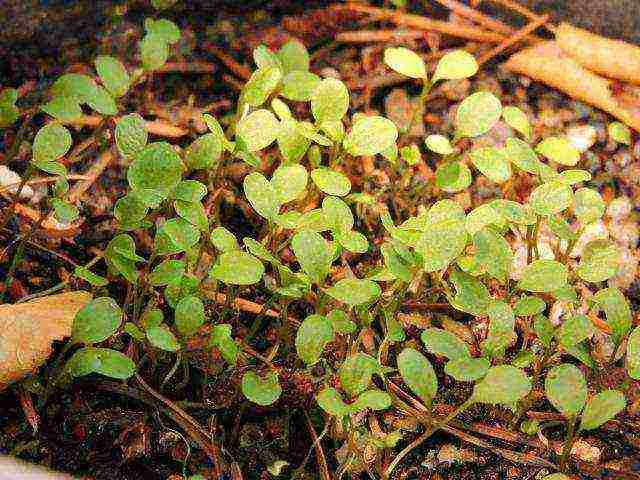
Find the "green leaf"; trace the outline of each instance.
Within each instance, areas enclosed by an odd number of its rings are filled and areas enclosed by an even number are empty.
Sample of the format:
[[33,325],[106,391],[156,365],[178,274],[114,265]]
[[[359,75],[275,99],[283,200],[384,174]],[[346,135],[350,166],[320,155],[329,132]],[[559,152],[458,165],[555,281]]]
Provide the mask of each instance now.
[[276,89],[282,78],[282,72],[279,66],[266,66],[260,68],[253,73],[243,88],[241,94],[241,101],[253,107],[261,106]]
[[422,255],[424,263],[424,270],[427,272],[433,272],[445,268],[452,262],[463,252],[468,240],[464,220],[451,219],[440,221],[430,225],[429,229],[424,232],[420,237],[416,246],[416,251]]
[[344,83],[339,80],[332,78],[324,78],[318,85],[311,98],[311,107],[312,113],[317,123],[321,123],[329,121],[339,121],[343,118],[347,111],[349,106],[349,93],[347,88]]
[[344,362],[340,367],[338,372],[341,384],[344,390],[349,396],[354,397],[367,389],[371,382],[372,375],[378,371],[378,365],[376,359],[364,353],[357,353],[347,357]]
[[99,275],[95,274],[86,268],[79,266],[74,269],[74,275],[85,280],[93,286],[101,287],[105,286],[109,283],[108,280]]
[[492,181],[496,183],[503,183],[511,177],[511,167],[507,157],[503,151],[494,147],[482,147],[473,150],[468,154],[472,162],[477,169],[484,175]]
[[515,201],[500,199],[492,201],[489,205],[509,222],[521,225],[531,225],[535,224],[537,218],[534,212],[530,209]]
[[587,385],[583,374],[578,368],[570,364],[562,364],[554,367],[548,372],[545,381],[545,392],[548,399],[555,408],[567,417],[574,417],[580,413],[584,407],[587,399]]
[[277,139],[279,151],[287,162],[294,163],[300,162],[311,145],[311,141],[300,133],[298,126],[298,122],[292,119],[283,119],[280,123]]
[[502,114],[506,123],[516,131],[525,137],[526,140],[531,140],[532,134],[532,128],[527,116],[522,110],[514,106],[506,106],[503,110]]
[[431,134],[425,138],[425,144],[427,148],[436,153],[443,155],[449,155],[453,153],[454,149],[450,142],[448,138],[442,135]]
[[557,333],[557,337],[561,345],[568,348],[573,347],[592,336],[594,332],[594,328],[592,323],[587,316],[580,314],[576,314],[564,320]]
[[149,281],[152,286],[164,286],[179,280],[185,272],[185,262],[181,260],[168,259],[156,266],[149,276]]
[[345,403],[339,393],[333,387],[326,387],[319,392],[316,398],[318,404],[323,410],[331,415],[342,417],[349,415],[351,412],[350,406]]
[[55,217],[57,220],[63,223],[69,223],[73,221],[78,218],[79,214],[78,208],[67,201],[55,198],[51,201],[54,209]]
[[174,203],[174,208],[177,215],[199,229],[204,232],[208,231],[208,219],[203,205],[199,202],[194,203],[177,200]]
[[386,268],[396,277],[400,280],[409,283],[412,279],[411,265],[397,252],[392,243],[386,243],[382,245],[380,249],[383,256]]
[[624,124],[620,122],[613,122],[608,125],[608,133],[611,138],[615,141],[627,145],[631,145],[632,138],[630,129]]
[[252,402],[263,406],[267,406],[276,402],[282,393],[282,389],[278,380],[278,373],[271,371],[262,377],[254,372],[250,371],[243,375],[242,380],[242,391],[245,397]]
[[281,164],[275,171],[272,176],[270,183],[275,192],[280,204],[288,203],[301,197],[306,191],[308,179],[308,173],[305,167],[299,164]]
[[486,270],[490,275],[498,280],[502,283],[505,283],[514,260],[514,256],[508,243],[504,238],[488,226],[474,234],[473,241],[476,248],[476,257],[478,261]]
[[138,44],[140,51],[140,56],[144,69],[151,71],[161,68],[167,61],[169,54],[169,48],[167,43],[163,41],[161,37],[157,35],[149,35],[147,34],[140,40]]
[[438,63],[432,79],[432,83],[442,80],[458,80],[468,78],[476,74],[478,70],[478,65],[473,55],[463,50],[455,50],[444,55]]
[[575,166],[578,162],[580,158],[580,151],[572,145],[565,137],[553,137],[553,136],[545,139],[536,146],[536,151],[540,154],[552,161],[562,165],[571,166]]
[[437,393],[438,384],[436,375],[430,362],[421,354],[417,351],[411,348],[406,348],[397,356],[397,361],[398,369],[403,380],[414,394],[426,403],[430,404]]
[[99,55],[95,61],[95,66],[101,81],[105,88],[115,97],[120,97],[126,94],[130,86],[131,81],[128,73],[124,65],[115,57],[103,55]]
[[478,316],[486,315],[490,306],[494,302],[486,286],[478,279],[470,275],[454,269],[449,278],[456,290],[456,294],[452,302],[452,306],[457,309],[470,314]]
[[82,110],[79,103],[77,102],[75,98],[65,95],[58,95],[42,106],[42,110],[62,122],[71,122],[79,120],[82,116]]
[[5,128],[11,126],[19,117],[19,111],[15,105],[18,99],[18,90],[11,88],[5,88],[0,91],[0,128]]
[[129,184],[133,190],[137,190],[148,189],[153,191],[163,198],[168,197],[172,190],[177,186],[181,179],[182,173],[182,166],[180,158],[171,145],[165,142],[156,142],[148,145],[136,154],[133,162],[127,173],[127,177]]
[[565,219],[557,215],[552,215],[546,218],[547,224],[553,233],[561,239],[568,241],[573,241],[577,240],[578,236],[573,231]]
[[351,183],[348,177],[342,173],[324,167],[320,167],[311,172],[311,177],[316,186],[323,192],[329,195],[340,196],[344,196],[348,194],[351,189]]
[[519,169],[532,174],[536,175],[540,174],[540,170],[543,165],[538,158],[534,150],[525,142],[516,138],[507,138],[503,151],[507,158]]
[[159,255],[170,255],[187,251],[198,243],[200,236],[200,231],[184,219],[180,218],[174,218],[165,222],[159,227],[154,240],[154,251]]
[[51,122],[40,129],[34,138],[33,147],[33,160],[36,162],[52,162],[57,160],[66,154],[72,145],[72,139],[68,130],[57,122]]
[[382,391],[377,389],[372,389],[364,392],[360,395],[358,397],[350,406],[351,412],[356,413],[368,409],[376,411],[385,410],[391,406],[392,400],[388,393]]
[[477,232],[490,225],[496,227],[499,231],[507,225],[506,220],[500,213],[489,204],[484,204],[477,207],[466,216],[465,223],[465,228],[470,235],[475,235]]
[[250,254],[239,250],[224,252],[212,268],[210,273],[211,277],[215,279],[231,285],[251,285],[259,282],[264,274],[264,265],[257,258]]
[[126,234],[121,234],[116,236],[110,241],[105,250],[105,260],[110,269],[124,276],[130,283],[137,283],[138,273],[134,263],[145,260],[135,254],[135,244],[132,238]]
[[127,230],[138,229],[148,212],[148,207],[140,196],[137,191],[131,191],[128,195],[117,200],[114,209],[114,216],[118,221],[120,229]]
[[619,413],[625,409],[626,405],[625,396],[620,392],[613,390],[607,390],[600,392],[587,403],[584,409],[581,420],[580,430],[592,430],[599,427],[613,418]]
[[334,239],[345,249],[353,253],[364,253],[368,251],[369,245],[367,238],[362,233],[355,231],[350,231],[346,232],[342,231],[340,232],[334,232]]
[[555,328],[554,326],[547,317],[541,314],[539,314],[534,317],[534,330],[540,342],[544,347],[549,348],[553,339],[555,335]]
[[111,298],[107,297],[100,297],[92,300],[81,309],[77,313],[74,319],[72,330],[72,338],[74,342],[79,343],[91,344],[102,342],[114,334],[120,326],[122,322],[122,311],[115,301]]
[[592,176],[588,171],[579,169],[568,169],[561,172],[556,178],[559,181],[568,185],[573,185],[591,180]]
[[626,356],[626,365],[627,371],[630,377],[636,380],[640,380],[640,325],[633,330],[633,331],[629,337],[627,345]]
[[487,133],[499,120],[502,113],[502,106],[499,99],[490,92],[482,91],[473,94],[464,99],[459,105],[456,116],[456,134],[460,137],[476,137]]
[[147,308],[143,313],[140,320],[140,326],[146,330],[150,329],[152,327],[156,326],[160,326],[164,320],[164,316],[161,310],[157,308]]
[[296,351],[299,357],[308,365],[312,365],[318,362],[327,343],[332,342],[334,333],[331,322],[321,315],[314,314],[306,317],[298,329],[295,340]]
[[223,147],[220,139],[216,134],[210,133],[199,137],[185,150],[185,162],[190,169],[216,169],[221,156]]
[[281,66],[281,62],[275,53],[270,50],[266,45],[262,44],[253,49],[253,58],[255,63],[258,68],[262,68],[268,66]]
[[487,311],[490,321],[486,340],[482,344],[482,350],[492,358],[499,358],[503,357],[507,348],[516,338],[515,331],[515,316],[510,306],[503,301],[496,301],[489,307]]
[[237,358],[239,350],[238,346],[231,336],[231,326],[228,324],[219,324],[213,326],[210,339],[210,346],[217,348],[227,363],[233,366],[235,366],[237,362]]
[[457,161],[442,163],[436,170],[436,185],[444,191],[450,193],[454,193],[466,189],[472,183],[472,175],[470,170],[464,163]]
[[514,311],[515,315],[520,316],[533,316],[543,312],[546,308],[546,303],[540,298],[536,296],[524,296],[518,299],[514,307]]
[[177,43],[180,39],[180,30],[174,22],[163,18],[155,20],[147,17],[144,22],[144,28],[149,35],[154,35],[158,37],[160,41],[169,44]]
[[203,324],[205,320],[204,304],[201,299],[192,295],[182,298],[178,303],[175,310],[175,326],[179,333],[184,336],[190,336],[196,333]]
[[283,78],[282,96],[288,100],[304,102],[311,100],[315,91],[320,84],[321,80],[317,75],[307,71],[292,71]]
[[528,395],[531,389],[531,383],[528,377],[519,369],[515,367],[507,365],[498,365],[490,368],[483,380],[476,385],[472,395],[471,400],[477,403],[499,404],[510,405],[515,403]]
[[395,145],[398,135],[398,131],[396,125],[390,120],[380,116],[373,115],[371,116],[362,116],[358,118],[344,140],[343,145],[346,151],[354,156],[373,156]]
[[486,359],[482,358],[459,358],[448,361],[445,365],[444,369],[445,373],[458,381],[476,381],[484,377],[490,369],[491,365]]
[[216,248],[222,252],[237,250],[239,249],[239,246],[236,237],[224,227],[217,227],[213,229],[210,235],[210,241]]
[[620,259],[620,254],[618,249],[612,241],[602,239],[598,239],[590,242],[583,248],[579,265],[576,272],[581,279],[591,282],[599,282],[607,280],[616,275],[619,269]]
[[116,125],[115,132],[115,139],[118,150],[123,157],[132,157],[142,151],[146,146],[148,138],[148,132],[146,127],[146,123],[140,115],[136,113],[132,113],[124,116],[119,119]]
[[147,338],[152,346],[166,351],[173,352],[180,350],[180,346],[177,340],[171,331],[166,326],[153,326],[147,329],[146,334]]
[[410,166],[414,166],[420,163],[422,159],[421,153],[419,147],[414,144],[402,147],[400,150],[400,154],[402,159],[406,164]]
[[281,199],[287,194],[277,190],[260,172],[252,172],[244,178],[243,187],[245,195],[252,206],[261,216],[269,220],[273,220],[277,215],[282,202]]
[[246,143],[247,148],[249,152],[255,152],[264,149],[273,143],[277,138],[279,131],[280,123],[273,113],[265,109],[259,109],[250,113],[239,121],[237,128],[237,133]]
[[325,218],[330,229],[334,234],[350,232],[354,225],[354,217],[349,207],[344,201],[337,197],[328,196],[323,199],[322,208]]
[[627,300],[618,288],[610,287],[599,291],[590,299],[594,302],[605,312],[607,323],[612,328],[612,339],[616,345],[620,344],[632,328],[632,314],[630,306]]
[[105,348],[86,347],[79,350],[71,357],[67,363],[66,368],[73,376],[83,376],[92,373],[98,373],[116,379],[124,380],[130,378],[135,372],[135,365],[130,358],[119,352],[111,349]]
[[396,48],[387,48],[384,52],[384,61],[387,66],[393,70],[403,75],[411,78],[426,79],[427,76],[425,64],[422,58],[416,53],[409,49],[402,47],[398,47]]
[[292,39],[285,43],[278,51],[276,55],[280,62],[283,70],[286,73],[297,71],[308,72],[310,65],[310,56],[304,44],[298,40]]
[[200,280],[194,274],[184,274],[180,280],[170,284],[165,288],[164,295],[168,303],[174,310],[181,299],[196,292],[200,284]]
[[517,287],[523,290],[533,292],[551,292],[565,286],[568,280],[568,270],[563,264],[553,260],[536,260],[532,263],[526,266],[523,270]]
[[546,216],[559,213],[569,207],[573,200],[573,192],[571,187],[559,181],[552,181],[543,184],[534,189],[530,194],[529,201],[534,212],[542,216]]
[[355,332],[356,328],[356,324],[351,320],[350,320],[348,315],[344,311],[337,309],[332,309],[326,317],[327,321],[331,324],[334,331],[340,333],[345,334],[349,334]]
[[584,225],[595,221],[599,219],[604,215],[606,208],[604,201],[598,192],[589,188],[581,188],[575,191],[574,206],[574,213],[578,220]]
[[331,250],[326,240],[318,233],[308,230],[302,230],[294,235],[291,242],[292,249],[301,267],[309,277],[312,282],[319,285],[323,284],[331,266],[332,260]]
[[244,245],[246,246],[250,253],[262,260],[272,263],[274,265],[280,265],[279,261],[264,245],[249,237],[244,237],[243,240]]
[[346,278],[339,281],[333,286],[326,290],[326,293],[333,298],[352,306],[368,303],[374,300],[380,296],[381,290],[378,284],[370,280],[350,278]]
[[455,360],[470,357],[469,349],[466,343],[461,340],[454,334],[446,330],[438,328],[426,328],[421,335],[421,339],[428,351],[435,355],[443,356],[450,360]]

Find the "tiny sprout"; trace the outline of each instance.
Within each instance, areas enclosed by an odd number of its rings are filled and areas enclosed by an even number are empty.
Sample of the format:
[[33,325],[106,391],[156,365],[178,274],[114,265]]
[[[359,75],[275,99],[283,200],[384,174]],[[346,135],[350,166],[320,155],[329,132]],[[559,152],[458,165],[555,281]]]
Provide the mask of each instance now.
[[246,398],[259,405],[265,406],[270,405],[276,402],[282,393],[282,389],[278,380],[278,373],[271,371],[264,376],[260,376],[254,372],[248,371],[242,378],[242,391]]

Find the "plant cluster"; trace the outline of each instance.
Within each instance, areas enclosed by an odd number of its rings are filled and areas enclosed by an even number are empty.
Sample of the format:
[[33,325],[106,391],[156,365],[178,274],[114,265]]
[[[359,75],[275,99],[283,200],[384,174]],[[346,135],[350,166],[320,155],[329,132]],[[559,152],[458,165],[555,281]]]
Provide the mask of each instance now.
[[[127,335],[140,351],[178,356],[194,338],[220,353],[230,368],[242,372],[241,391],[249,401],[270,406],[282,396],[277,357],[250,354],[225,320],[225,308],[209,306],[221,296],[228,307],[245,288],[266,290],[279,313],[280,342],[297,353],[298,365],[316,378],[318,405],[347,433],[347,442],[391,449],[403,438],[402,430],[375,436],[354,421],[362,411],[395,409],[416,414],[425,429],[423,440],[474,404],[498,404],[512,410],[517,424],[532,401],[532,386],[542,380],[548,401],[566,418],[567,437],[560,464],[563,471],[576,434],[599,427],[626,408],[622,391],[604,389],[589,393],[584,374],[624,361],[629,378],[640,380],[640,327],[633,328],[631,309],[621,290],[604,284],[618,273],[619,256],[614,243],[601,239],[578,245],[583,232],[605,213],[605,202],[596,190],[584,186],[591,178],[590,172],[576,168],[581,154],[563,137],[549,137],[532,146],[533,132],[525,113],[486,91],[474,92],[458,105],[453,135],[427,135],[423,146],[438,158],[434,181],[443,198],[398,223],[373,192],[355,192],[343,166],[373,155],[396,171],[406,172],[422,158],[421,146],[408,143],[408,135],[384,116],[349,112],[350,94],[343,81],[309,72],[310,56],[301,42],[291,41],[275,52],[262,45],[252,53],[257,67],[240,94],[235,114],[221,122],[206,113],[203,118],[210,131],[182,149],[163,141],[150,141],[143,117],[134,112],[122,115],[123,99],[135,85],[164,65],[181,32],[172,21],[148,18],[139,48],[140,68],[130,69],[113,56],[99,56],[95,62],[96,75],[66,74],[54,81],[42,110],[52,118],[34,137],[30,172],[38,170],[57,176],[49,203],[59,222],[74,221],[79,209],[65,198],[69,188],[66,168],[58,161],[72,148],[72,135],[64,125],[78,119],[87,108],[115,121],[114,146],[127,163],[128,192],[112,209],[120,230],[103,251],[108,275],[96,274],[95,263],[76,269],[75,275],[89,283],[98,296],[76,315],[71,343],[74,349],[62,373],[76,377],[94,373],[125,380],[137,372],[133,357],[110,347],[112,338]],[[435,325],[421,330],[420,343],[410,338],[398,317],[405,299],[413,296],[445,303],[454,311],[489,320],[478,354],[464,338]],[[225,171],[232,162],[245,162],[251,170],[241,183],[243,196],[262,221],[261,235],[239,239],[204,208],[203,200],[225,181]],[[460,50],[444,56],[431,76],[421,56],[403,47],[386,49],[383,60],[392,70],[423,83],[421,102],[439,81],[469,78],[479,69],[472,55]],[[446,418],[438,417],[432,407],[441,387],[430,358],[445,359],[444,374],[473,386],[471,395]],[[502,187],[503,195],[467,211],[449,195],[466,190],[478,175]],[[594,319],[602,315],[613,348],[609,365],[597,365],[590,352],[590,339],[595,333]],[[502,119],[518,134],[499,146],[470,147],[470,140],[488,133]],[[0,93],[0,126],[9,126],[19,118],[16,90],[6,89]],[[129,300],[120,305],[108,295],[109,283],[121,277],[131,286]],[[384,235],[362,228],[355,210],[378,212]],[[515,201],[510,187],[518,176],[526,176],[533,187],[526,203]],[[298,323],[290,318],[287,307],[296,299],[308,303],[314,312]],[[368,254],[367,270],[358,279],[344,259],[346,253],[351,263]],[[141,250],[134,239],[140,230],[152,232],[152,251]],[[326,358],[327,345],[338,340],[346,345],[344,358]],[[628,143],[630,131],[618,122],[610,127],[611,137]],[[550,303],[563,301],[566,309],[559,323],[550,321]],[[518,263],[512,244],[517,240],[526,244],[526,258]],[[543,229],[557,237],[552,248],[538,241]],[[408,451],[402,451],[385,469],[388,477]],[[336,264],[341,261],[347,274],[335,281]],[[522,429],[531,434],[538,426],[524,421]],[[310,116],[296,119],[304,103]],[[516,324],[527,334],[527,340],[517,337]],[[573,362],[557,364],[560,356]]]

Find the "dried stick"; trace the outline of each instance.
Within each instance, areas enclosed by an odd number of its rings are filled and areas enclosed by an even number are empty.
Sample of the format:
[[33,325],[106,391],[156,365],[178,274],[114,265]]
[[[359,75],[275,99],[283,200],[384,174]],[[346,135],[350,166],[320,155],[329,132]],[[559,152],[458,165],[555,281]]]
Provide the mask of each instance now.
[[335,37],[335,41],[343,43],[359,43],[382,42],[396,42],[420,39],[424,37],[426,33],[423,31],[409,30],[358,30],[356,31],[339,32]]
[[550,15],[544,15],[537,20],[530,23],[521,29],[512,36],[481,56],[478,60],[478,64],[481,65],[503,52],[503,51],[527,37],[529,33],[533,32],[548,21]]
[[[157,119],[159,120],[146,121],[146,127],[149,133],[162,137],[173,138],[178,138],[188,134],[188,130],[165,121]],[[84,115],[69,124],[78,127],[85,127],[98,128],[102,122],[103,117],[98,115]],[[117,118],[113,121],[118,122]]]
[[104,171],[112,161],[114,159],[114,155],[111,150],[107,150],[101,154],[96,161],[85,174],[89,179],[76,183],[70,190],[68,196],[68,201],[74,203],[79,200],[82,195],[87,191]]
[[247,67],[239,63],[223,50],[213,45],[208,45],[207,48],[210,51],[233,73],[240,78],[244,80],[248,80],[251,75],[251,70]]
[[376,17],[376,20],[388,20],[400,25],[427,31],[435,31],[453,36],[482,42],[493,43],[499,43],[506,39],[504,35],[495,32],[491,32],[475,27],[437,20],[418,15],[403,13],[399,11],[367,6],[362,4],[348,3],[344,5],[334,5],[329,8],[336,10],[346,10],[354,12],[368,14]]
[[212,73],[216,71],[216,65],[207,62],[197,61],[192,62],[168,62],[158,69],[154,70],[154,73]]

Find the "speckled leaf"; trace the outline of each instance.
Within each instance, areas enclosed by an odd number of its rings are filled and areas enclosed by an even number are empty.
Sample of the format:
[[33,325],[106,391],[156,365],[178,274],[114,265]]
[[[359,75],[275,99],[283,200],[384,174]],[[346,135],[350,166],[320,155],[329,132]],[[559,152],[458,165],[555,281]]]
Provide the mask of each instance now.
[[540,169],[542,164],[535,152],[526,142],[516,138],[507,138],[503,151],[508,159],[519,169],[532,174],[536,175],[540,173]]
[[462,381],[469,382],[476,381],[484,377],[488,372],[491,365],[486,359],[482,358],[460,358],[452,360],[446,363],[444,369],[445,373],[458,381]]
[[568,417],[573,417],[579,414],[584,407],[587,399],[587,385],[583,374],[578,368],[570,364],[563,364],[554,367],[548,372],[545,381],[545,392],[547,397],[553,406],[564,415]]
[[615,244],[607,240],[601,239],[589,242],[584,248],[581,255],[580,263],[576,272],[581,279],[591,282],[599,282],[607,280],[612,277],[618,272],[620,264],[620,253]]
[[395,145],[398,135],[398,131],[396,125],[389,119],[379,116],[361,116],[355,123],[343,141],[343,145],[347,152],[354,156],[372,156],[382,152]]
[[243,185],[244,192],[247,199],[256,212],[268,220],[273,220],[278,214],[281,203],[281,196],[271,183],[259,172],[252,172],[244,178]]
[[578,162],[580,158],[580,151],[572,145],[565,137],[548,137],[536,146],[536,151],[540,154],[552,161],[567,166],[575,166]]
[[311,281],[320,285],[323,284],[331,266],[332,260],[332,251],[328,243],[319,233],[308,230],[302,230],[294,235],[291,242],[292,249],[301,267],[309,277]]
[[581,419],[580,430],[594,430],[615,417],[616,415],[624,410],[626,406],[625,396],[620,392],[613,390],[606,390],[598,393],[595,397],[588,401],[583,411]]
[[452,304],[457,309],[470,314],[479,316],[486,315],[489,308],[493,300],[486,286],[478,279],[468,274],[455,270],[450,274],[450,280],[454,285],[456,292]]
[[310,175],[314,183],[320,190],[329,195],[344,196],[348,194],[351,188],[351,182],[347,176],[340,172],[323,167],[321,167],[312,171]]
[[189,336],[195,334],[204,323],[205,319],[204,305],[201,299],[194,295],[190,295],[181,299],[178,303],[175,309],[175,327],[182,336]]
[[283,83],[282,96],[287,99],[294,101],[310,101],[314,93],[321,81],[320,77],[308,71],[292,71],[283,78]]
[[438,328],[427,328],[422,332],[421,337],[422,341],[425,345],[428,351],[435,355],[443,356],[450,360],[454,360],[464,358],[470,358],[470,353],[467,344],[461,340],[454,334],[446,330]]
[[568,280],[568,270],[563,264],[556,261],[543,259],[541,260],[536,260],[531,264],[526,266],[523,270],[517,287],[525,291],[536,292],[551,292],[565,286]]
[[115,139],[118,150],[123,157],[132,157],[143,150],[147,143],[148,137],[148,132],[146,127],[146,123],[138,113],[134,113],[123,116],[118,121],[115,130]]
[[484,175],[492,181],[496,183],[503,183],[511,177],[511,166],[506,156],[503,151],[495,147],[481,147],[471,151],[469,155],[474,166]]
[[453,161],[451,162],[443,163],[436,169],[436,185],[444,191],[450,193],[458,192],[467,188],[472,183],[472,175],[470,170],[464,163],[457,161]]
[[421,235],[416,246],[416,251],[422,255],[424,263],[424,270],[427,272],[433,272],[445,268],[461,254],[467,243],[468,237],[466,231],[464,220],[444,220],[433,224]]
[[57,160],[66,154],[72,145],[72,139],[68,130],[57,122],[53,122],[46,125],[39,130],[34,139],[33,146],[33,160],[36,162],[49,162]]
[[378,371],[378,365],[376,359],[364,353],[357,353],[347,357],[344,362],[340,367],[338,373],[342,387],[349,396],[354,397],[367,389],[371,382],[372,375]]
[[535,188],[531,193],[529,198],[529,202],[534,212],[542,216],[546,216],[559,213],[563,211],[570,206],[573,200],[573,192],[571,187],[559,181],[552,181],[543,184]]
[[344,83],[337,79],[331,78],[324,78],[318,85],[312,95],[311,100],[311,109],[314,117],[317,123],[322,123],[326,121],[338,121],[342,119],[348,110],[349,104],[349,93]]
[[509,271],[513,263],[514,257],[508,242],[490,227],[486,227],[474,234],[473,241],[476,248],[476,257],[478,261],[486,270],[489,274],[501,282],[504,283],[508,277]]
[[321,315],[314,314],[307,317],[301,324],[297,331],[295,341],[296,350],[299,357],[308,365],[312,365],[318,362],[326,344],[332,341],[334,333],[331,322]]
[[276,88],[282,78],[282,70],[277,66],[266,66],[260,68],[253,73],[243,88],[241,95],[241,101],[253,107],[257,107],[262,105]]
[[170,255],[187,251],[192,247],[197,244],[200,238],[200,231],[194,226],[182,218],[174,218],[165,222],[159,227],[154,240],[154,251],[159,255]]
[[250,254],[239,250],[234,250],[223,253],[212,268],[210,273],[211,277],[230,285],[251,285],[259,282],[264,274],[264,266],[257,258]]
[[241,119],[237,127],[237,134],[246,142],[246,146],[249,152],[255,152],[264,149],[273,143],[278,136],[280,123],[273,113],[268,110],[262,109],[257,109]]
[[431,403],[437,392],[438,384],[436,375],[431,364],[427,358],[414,349],[410,348],[406,348],[397,356],[397,361],[398,369],[403,380],[414,394],[415,394],[427,404]]
[[133,162],[127,173],[127,177],[129,184],[133,190],[137,190],[148,189],[153,191],[163,198],[166,198],[181,180],[182,172],[182,166],[180,158],[172,146],[165,142],[157,142],[148,145],[136,154]]
[[441,80],[458,80],[468,78],[476,74],[478,70],[478,65],[473,55],[463,50],[455,50],[444,55],[437,64],[432,80],[434,82]]
[[282,393],[282,389],[278,380],[278,373],[271,371],[262,377],[254,372],[250,371],[243,375],[242,380],[242,391],[245,397],[254,403],[264,406],[270,405],[276,402]]
[[515,367],[507,365],[501,365],[490,368],[482,381],[475,386],[471,399],[477,403],[500,404],[511,405],[528,395],[531,389],[531,383],[527,376],[519,369]]
[[606,207],[604,201],[598,192],[589,188],[581,188],[576,190],[574,201],[574,212],[576,217],[583,225],[589,223],[593,222],[601,218],[604,214]]
[[464,99],[459,105],[456,116],[456,134],[461,137],[476,137],[482,135],[490,130],[498,121],[502,113],[502,106],[500,100],[490,92],[482,91],[473,94]]
[[378,284],[370,280],[357,279],[353,278],[346,278],[341,280],[325,291],[328,295],[351,306],[359,305],[371,302],[377,298],[380,294],[381,290]]
[[180,350],[180,345],[171,331],[165,326],[153,326],[147,329],[146,334],[147,338],[151,344],[153,346],[162,350],[173,352]]
[[272,176],[270,182],[281,204],[293,201],[302,196],[306,191],[308,179],[308,173],[305,167],[299,164],[283,164],[276,169]]
[[319,392],[316,398],[318,404],[323,410],[331,415],[342,417],[350,414],[351,412],[350,406],[345,403],[339,393],[333,387],[326,387]]
[[105,88],[115,97],[120,97],[126,94],[131,82],[130,77],[125,67],[120,60],[112,56],[100,55],[95,59],[95,66],[101,81]]
[[506,123],[526,138],[524,139],[530,140],[532,135],[532,128],[526,114],[520,109],[514,106],[506,106],[503,110],[503,117]]

